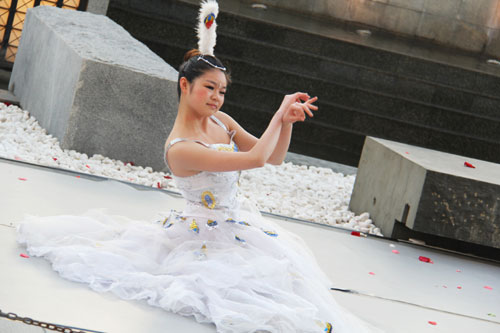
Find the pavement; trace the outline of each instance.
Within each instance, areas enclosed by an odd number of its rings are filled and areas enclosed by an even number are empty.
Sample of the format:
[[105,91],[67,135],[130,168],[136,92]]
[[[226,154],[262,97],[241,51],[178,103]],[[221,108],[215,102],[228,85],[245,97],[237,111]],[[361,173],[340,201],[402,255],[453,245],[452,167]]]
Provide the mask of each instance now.
[[[19,255],[26,250],[16,242],[15,227],[25,214],[40,216],[64,214],[80,214],[91,208],[105,208],[108,213],[146,221],[155,217],[157,213],[182,208],[185,202],[179,195],[162,190],[74,172],[28,164],[23,162],[0,158],[0,268],[0,310],[43,321],[56,323],[103,332],[148,332],[216,332],[213,325],[197,323],[193,318],[180,316],[150,306],[145,302],[121,300],[111,294],[94,292],[85,285],[63,279],[53,270],[48,262],[41,258],[24,258]],[[364,320],[390,333],[469,332],[495,333],[500,331],[500,264],[493,262],[375,236],[355,237],[347,230],[284,217],[266,216],[284,228],[301,236],[314,254],[319,264],[332,281],[332,287],[343,290],[330,291],[339,304]],[[47,332],[49,331],[0,318],[0,332]],[[420,256],[430,258],[434,263],[419,261]]]

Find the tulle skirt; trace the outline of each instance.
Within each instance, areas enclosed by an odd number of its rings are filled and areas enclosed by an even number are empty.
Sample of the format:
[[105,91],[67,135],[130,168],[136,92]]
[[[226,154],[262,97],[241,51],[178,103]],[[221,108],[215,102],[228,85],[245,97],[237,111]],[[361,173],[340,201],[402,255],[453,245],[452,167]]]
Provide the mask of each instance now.
[[329,290],[330,283],[301,239],[264,218],[254,209],[239,209],[228,211],[211,211],[205,207],[189,206],[184,213],[171,212],[155,221],[139,221],[107,214],[101,210],[95,210],[76,216],[27,217],[18,225],[18,242],[26,245],[28,254],[46,258],[63,278],[87,284],[97,292],[111,292],[125,300],[145,300],[151,305],[186,316],[194,316],[198,322],[214,322],[218,332],[328,332],[331,324],[332,332],[372,332],[368,325],[343,310],[332,297]]

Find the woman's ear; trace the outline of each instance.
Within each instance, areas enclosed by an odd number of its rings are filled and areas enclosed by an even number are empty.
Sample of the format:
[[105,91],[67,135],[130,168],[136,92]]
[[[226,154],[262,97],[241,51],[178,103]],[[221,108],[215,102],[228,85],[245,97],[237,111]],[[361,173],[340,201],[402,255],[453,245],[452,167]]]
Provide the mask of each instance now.
[[181,77],[179,81],[180,88],[182,93],[186,93],[187,92],[189,87],[189,83],[186,77]]

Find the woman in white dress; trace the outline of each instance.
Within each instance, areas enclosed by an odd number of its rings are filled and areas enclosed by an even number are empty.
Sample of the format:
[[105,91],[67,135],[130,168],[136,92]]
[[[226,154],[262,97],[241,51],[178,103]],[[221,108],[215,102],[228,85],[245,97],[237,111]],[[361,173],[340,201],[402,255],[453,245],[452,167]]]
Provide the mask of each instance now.
[[193,50],[188,52],[179,71],[178,90],[180,98],[177,118],[166,143],[164,156],[178,188],[187,202],[184,212],[174,212],[160,223],[149,223],[93,212],[80,216],[29,217],[18,226],[18,241],[26,245],[29,254],[47,258],[60,275],[71,280],[89,284],[92,289],[101,292],[109,291],[124,299],[146,300],[150,304],[186,316],[193,316],[200,322],[213,322],[219,332],[372,332],[368,325],[343,310],[330,295],[330,283],[301,239],[262,217],[258,211],[238,195],[239,171],[259,167],[267,163],[280,164],[287,152],[294,122],[305,120],[317,107],[313,105],[317,98],[311,98],[305,93],[287,94],[260,139],[252,136],[227,114],[220,111],[230,78],[223,64],[212,55]]

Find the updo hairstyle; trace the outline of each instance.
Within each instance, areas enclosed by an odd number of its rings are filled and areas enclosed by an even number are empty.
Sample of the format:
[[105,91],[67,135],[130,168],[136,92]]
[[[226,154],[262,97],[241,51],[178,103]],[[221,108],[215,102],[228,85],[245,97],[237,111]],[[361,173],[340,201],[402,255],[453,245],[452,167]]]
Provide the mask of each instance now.
[[[179,68],[178,77],[178,86],[177,84],[178,97],[180,98],[181,94],[180,83],[180,78],[185,77],[191,83],[198,77],[202,75],[208,70],[217,69],[206,62],[207,61],[214,65],[220,67],[225,67],[219,59],[213,56],[207,55],[203,55],[203,57],[206,61],[198,60],[198,58],[201,54],[199,50],[193,49],[186,53],[184,57],[184,61]],[[227,70],[222,72],[226,75],[227,84],[230,85],[231,81],[230,75]]]

